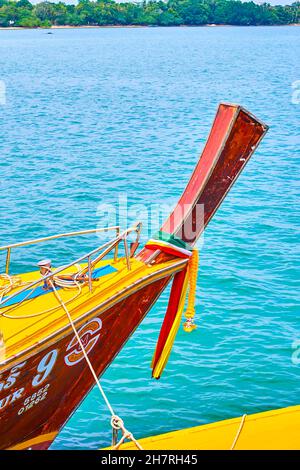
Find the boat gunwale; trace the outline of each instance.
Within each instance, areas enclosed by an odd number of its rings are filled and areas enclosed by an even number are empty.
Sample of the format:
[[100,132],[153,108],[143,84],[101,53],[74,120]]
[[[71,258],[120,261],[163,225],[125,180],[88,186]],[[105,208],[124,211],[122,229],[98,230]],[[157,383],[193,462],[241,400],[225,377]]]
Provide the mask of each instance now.
[[[128,270],[130,270],[130,266],[129,255],[127,245],[127,236],[131,233],[135,231],[139,238],[141,227],[141,222],[136,222],[133,226],[126,229],[121,233],[117,232],[118,234],[114,239],[107,242],[92,250],[66,265],[60,267],[46,275],[43,275],[41,278],[34,281],[30,284],[17,291],[11,295],[6,297],[5,300],[0,301],[0,311],[3,305],[18,295],[33,287],[50,279],[50,280],[56,275],[77,264],[78,264],[86,259],[88,260],[88,280],[90,286],[91,282],[91,275],[93,267],[113,249],[117,250],[119,244],[123,239],[125,248],[126,258]],[[63,234],[39,239],[41,241],[63,237],[68,235]],[[91,262],[91,256],[100,251],[100,250],[104,250],[102,254],[97,258]],[[5,247],[0,247],[0,250],[8,249],[8,261],[10,256],[10,249],[12,245]],[[35,240],[23,243],[27,244],[39,243]],[[21,241],[21,243],[13,246],[25,246]],[[118,230],[117,226],[111,228]],[[116,250],[115,252],[115,260],[116,258]],[[104,231],[109,229],[103,229]]]
[[[177,262],[155,271],[144,276],[117,292],[112,296],[108,298],[98,305],[77,318],[73,320],[75,325],[79,328],[89,319],[87,317],[97,312],[102,315],[107,309],[112,307],[122,300],[139,291],[141,289],[137,286],[146,286],[151,284],[168,276],[171,276],[182,269],[186,265],[187,261],[186,259],[181,259]],[[27,360],[34,355],[29,353],[36,348],[36,354],[41,350],[45,349],[45,345],[50,346],[56,343],[67,336],[72,329],[68,323],[48,336],[34,343],[25,349],[23,349],[15,354],[10,356],[0,364],[0,373],[14,366],[21,356],[23,360]],[[151,282],[146,282],[147,280],[151,280]]]

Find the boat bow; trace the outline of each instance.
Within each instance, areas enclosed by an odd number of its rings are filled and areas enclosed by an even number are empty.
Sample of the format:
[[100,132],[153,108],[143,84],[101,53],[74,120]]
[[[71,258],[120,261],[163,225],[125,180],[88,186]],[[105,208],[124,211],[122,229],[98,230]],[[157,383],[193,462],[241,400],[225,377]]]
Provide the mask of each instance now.
[[[70,264],[47,274],[43,271],[51,268],[48,259],[40,263],[41,271],[18,275],[19,280],[8,275],[12,248],[35,243],[39,240],[1,247],[7,250],[6,267],[2,280],[4,285],[0,299],[0,402],[1,435],[0,449],[46,449],[95,383],[85,361],[81,341],[98,378],[104,372],[143,319],[173,277],[173,283],[169,305],[163,324],[154,361],[159,366],[158,377],[165,364],[180,321],[184,303],[183,292],[186,286],[187,274],[191,266],[192,252],[197,240],[243,169],[267,130],[267,126],[240,106],[220,104],[210,134],[199,161],[186,188],[177,205],[156,236],[135,256],[139,235],[139,223],[132,230],[137,232],[137,240],[129,248],[127,244],[127,236],[131,228],[120,235],[119,227],[110,227],[117,232],[114,239]],[[65,306],[80,338],[79,343],[66,315]],[[124,242],[125,257],[118,257],[118,246]],[[63,234],[59,236],[46,237],[43,241],[68,236],[75,234]],[[109,260],[102,259],[112,251],[114,257]],[[72,287],[78,288],[78,293],[72,293]],[[77,266],[78,272],[73,273],[75,265],[85,262]],[[51,289],[52,282],[56,283],[57,289]],[[53,295],[59,289],[59,295]]]

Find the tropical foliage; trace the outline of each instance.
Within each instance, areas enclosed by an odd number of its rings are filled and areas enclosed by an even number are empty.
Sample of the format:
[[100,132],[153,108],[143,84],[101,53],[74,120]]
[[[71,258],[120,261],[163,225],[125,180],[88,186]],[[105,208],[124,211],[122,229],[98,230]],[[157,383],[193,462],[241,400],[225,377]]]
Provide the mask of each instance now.
[[27,0],[0,0],[0,27],[7,27],[11,26],[32,28],[37,27],[48,27],[52,25],[68,25],[75,26],[92,25],[96,26],[113,25],[143,25],[156,26],[201,25],[207,24],[228,25],[278,25],[298,23],[300,16],[300,1],[288,6],[272,6],[267,3],[259,5],[253,2],[242,2],[238,0],[180,0],[132,2],[120,3],[110,0],[79,0],[78,4],[74,5],[60,3],[43,2],[33,5]]

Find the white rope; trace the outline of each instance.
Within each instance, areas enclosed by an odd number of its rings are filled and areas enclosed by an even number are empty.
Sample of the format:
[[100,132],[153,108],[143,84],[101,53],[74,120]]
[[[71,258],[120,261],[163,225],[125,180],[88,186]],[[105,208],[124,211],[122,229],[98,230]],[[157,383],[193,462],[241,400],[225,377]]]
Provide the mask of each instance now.
[[241,433],[245,420],[246,416],[248,415],[244,414],[242,417],[239,428],[238,429],[237,433],[230,449],[230,450],[234,450],[234,448]]
[[[20,304],[26,301],[34,292],[39,286],[38,284],[30,290],[26,296],[17,302],[13,305],[8,307],[4,311],[0,312],[0,316],[13,320],[34,318],[51,312],[57,310],[58,307],[54,307],[32,314],[21,315],[13,316],[8,314],[7,312],[10,312],[18,308]],[[2,302],[4,294],[8,293],[15,288],[25,286],[31,283],[31,281],[23,282],[22,283],[21,278],[13,276],[6,274],[0,274],[0,282],[2,278],[9,282],[9,285],[0,286],[0,302]],[[72,289],[77,288],[76,294],[65,302],[65,304],[69,304],[73,301],[81,294],[82,290],[80,283],[74,279],[70,280],[66,280],[62,279],[58,276],[53,276],[53,281],[54,279],[56,285],[65,289]],[[74,274],[76,275],[80,272],[81,266],[77,264],[73,266],[77,268],[78,273]]]
[[[117,450],[126,439],[131,439],[139,450],[143,448],[140,445],[136,440],[131,432],[126,429],[123,421],[120,417],[116,415],[103,389],[92,365],[88,357],[87,353],[79,335],[66,305],[68,303],[75,299],[81,292],[81,287],[79,282],[75,278],[71,282],[57,276],[53,276],[53,280],[49,277],[48,282],[58,302],[65,312],[82,351],[91,373],[100,392],[111,414],[111,425],[113,429],[113,439],[114,449]],[[4,286],[0,286],[0,301],[3,299],[4,295],[13,289],[18,286],[26,285],[28,283],[22,283],[21,278],[15,278],[6,274],[2,274],[0,277],[4,282]],[[47,313],[53,310],[57,309],[57,307],[53,307],[47,310],[33,314],[18,316],[14,317],[7,314],[8,310],[13,310],[18,307],[20,303],[27,299],[34,291],[38,286],[29,291],[25,298],[18,302],[13,306],[0,313],[4,317],[13,319],[30,318]],[[66,302],[63,301],[56,288],[55,285],[64,288],[77,288],[78,290],[77,294]],[[0,331],[0,356],[2,356],[5,346],[5,344]],[[119,442],[116,444],[117,436],[119,430],[122,430],[122,436]],[[77,277],[81,270],[81,266],[77,265],[77,270],[78,272],[75,277]]]
[[53,291],[57,299],[67,315],[69,321],[73,330],[77,340],[80,346],[86,361],[93,376],[97,386],[103,397],[112,416],[115,416],[114,410],[110,404],[94,370],[94,369],[89,359],[84,346],[78,333],[70,314],[64,302],[61,298],[56,289],[52,281],[50,279],[49,282],[51,285],[53,289]]
[[[124,443],[126,439],[132,440],[136,446],[139,450],[143,450],[142,446],[139,443],[134,437],[132,433],[126,429],[124,425],[123,420],[116,416],[113,416],[111,420],[111,424],[113,428],[113,450],[119,450],[120,446]],[[116,443],[118,430],[122,430],[122,436],[118,443],[117,441]]]
[[2,302],[4,295],[11,291],[14,288],[18,286],[25,286],[26,284],[27,283],[22,283],[21,279],[18,277],[13,277],[5,273],[1,274],[0,275],[0,302]]
[[114,435],[116,439],[118,430],[122,430],[122,436],[120,440],[113,448],[117,450],[126,439],[130,439],[134,442],[138,449],[142,450],[142,448],[138,442],[137,442],[132,433],[125,428],[124,423],[122,419],[116,415],[102,387],[94,369],[89,359],[84,346],[79,335],[69,312],[64,302],[58,293],[51,279],[48,280],[53,289],[54,294],[67,315],[69,321],[82,351],[86,361],[92,374],[98,388],[112,416],[111,421],[112,428],[115,433]]

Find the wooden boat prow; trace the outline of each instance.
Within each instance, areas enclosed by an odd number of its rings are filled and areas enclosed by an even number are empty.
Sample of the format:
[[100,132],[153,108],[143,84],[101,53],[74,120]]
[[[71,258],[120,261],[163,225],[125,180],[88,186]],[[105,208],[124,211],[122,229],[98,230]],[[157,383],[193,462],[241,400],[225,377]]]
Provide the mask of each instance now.
[[[120,233],[120,227],[111,227],[116,230],[116,237],[68,265],[44,274],[43,270],[11,276],[9,271],[11,253],[14,249],[67,236],[77,236],[98,231],[87,230],[70,234],[62,234],[0,247],[7,252],[5,271],[1,279],[4,284],[0,300],[0,449],[47,449],[68,419],[94,385],[94,378],[90,372],[84,354],[85,350],[96,376],[100,377],[130,337],[171,280],[186,273],[188,258],[198,238],[249,160],[267,130],[267,126],[241,107],[236,105],[220,104],[209,138],[196,168],[175,210],[164,224],[157,237],[136,255],[141,226],[140,222]],[[204,223],[197,219],[197,205],[202,205],[204,209]],[[136,240],[129,248],[127,240],[130,233],[136,233]],[[166,330],[164,321],[159,341],[164,344]],[[120,257],[118,250],[120,243],[124,248],[124,255]],[[102,269],[110,269],[102,276],[98,271]],[[70,291],[73,287],[78,289],[76,296]],[[73,272],[77,265],[78,272]]]
[[[57,301],[50,291],[28,302],[24,302],[15,310],[9,309],[9,317],[1,317],[1,327],[5,332],[5,343],[6,347],[5,354],[0,365],[0,374],[8,365],[12,368],[20,356],[24,358],[43,349],[46,343],[55,335],[56,339],[65,336],[70,327],[68,320],[62,308],[57,305]],[[146,265],[134,257],[131,261],[131,271],[127,270],[124,257],[116,260],[102,260],[96,265],[96,269],[108,267],[112,268],[116,271],[106,274],[93,282],[93,290],[91,294],[87,285],[83,286],[80,295],[72,301],[72,318],[79,329],[92,316],[94,308],[100,314],[110,308],[131,291],[138,291],[143,284],[153,282],[161,277],[165,278],[166,274],[172,275],[182,268],[183,261],[173,260],[157,265]],[[40,272],[36,272],[26,273],[19,276],[22,282],[40,280]],[[60,295],[66,304],[74,295],[73,291],[63,290]],[[32,312],[46,312],[34,317],[27,316],[29,305]],[[63,271],[64,275],[72,270]]]

